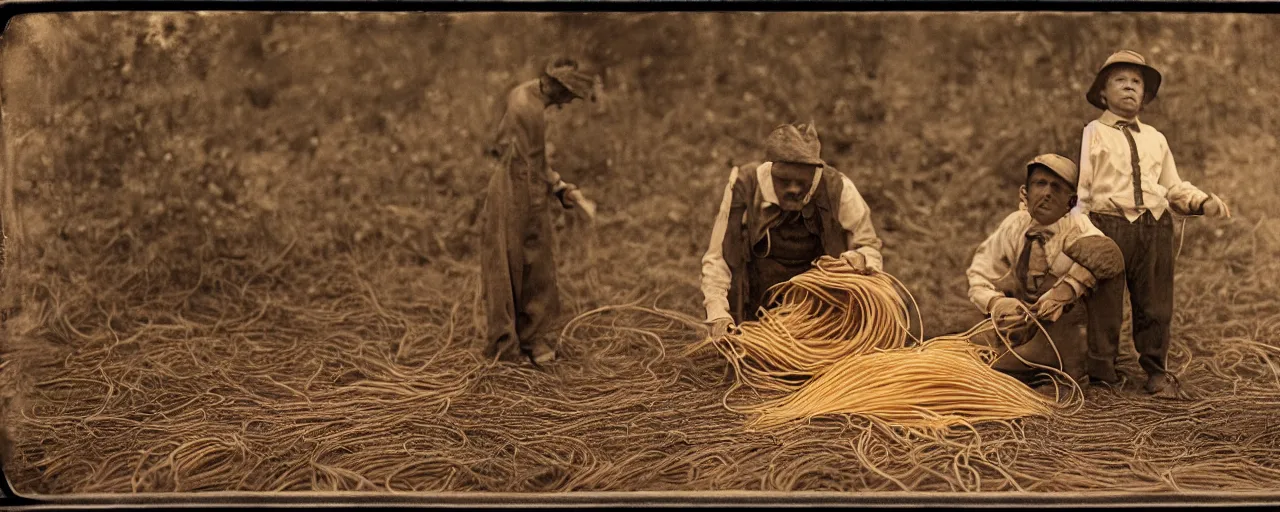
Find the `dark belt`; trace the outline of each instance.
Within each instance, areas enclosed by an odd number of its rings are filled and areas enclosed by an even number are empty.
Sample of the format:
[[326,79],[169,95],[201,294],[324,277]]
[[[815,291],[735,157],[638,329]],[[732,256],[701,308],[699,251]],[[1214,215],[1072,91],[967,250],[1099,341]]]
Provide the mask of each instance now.
[[1150,210],[1144,210],[1142,214],[1135,220],[1131,222],[1123,214],[1107,212],[1090,212],[1089,216],[1095,223],[1104,222],[1143,225],[1172,225],[1172,216],[1168,210],[1157,220]]

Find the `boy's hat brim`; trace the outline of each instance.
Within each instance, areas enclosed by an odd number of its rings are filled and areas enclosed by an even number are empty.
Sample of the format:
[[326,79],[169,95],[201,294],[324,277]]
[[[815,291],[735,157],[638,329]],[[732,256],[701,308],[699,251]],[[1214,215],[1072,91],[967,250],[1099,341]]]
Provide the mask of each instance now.
[[1144,87],[1143,105],[1155,100],[1162,80],[1161,74],[1154,68],[1148,65],[1144,57],[1136,52],[1126,50],[1122,50],[1111,55],[1099,70],[1085,97],[1089,103],[1099,109],[1106,110],[1106,106],[1102,99],[1101,93],[1105,85],[1104,80],[1109,69],[1114,66],[1126,65],[1138,67],[1143,75]]
[[1079,171],[1077,165],[1067,157],[1055,154],[1044,154],[1036,157],[1026,164],[1026,169],[1029,177],[1033,169],[1037,166],[1042,166],[1046,168],[1069,183],[1073,188],[1078,186]]

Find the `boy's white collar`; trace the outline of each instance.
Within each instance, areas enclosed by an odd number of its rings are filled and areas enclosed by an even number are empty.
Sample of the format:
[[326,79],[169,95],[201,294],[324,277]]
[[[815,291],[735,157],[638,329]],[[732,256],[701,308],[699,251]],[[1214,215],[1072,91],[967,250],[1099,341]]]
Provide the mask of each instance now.
[[1107,109],[1099,118],[1099,122],[1109,126],[1115,126],[1117,122],[1124,121],[1136,125],[1139,130],[1143,126],[1137,115],[1131,119],[1123,117]]

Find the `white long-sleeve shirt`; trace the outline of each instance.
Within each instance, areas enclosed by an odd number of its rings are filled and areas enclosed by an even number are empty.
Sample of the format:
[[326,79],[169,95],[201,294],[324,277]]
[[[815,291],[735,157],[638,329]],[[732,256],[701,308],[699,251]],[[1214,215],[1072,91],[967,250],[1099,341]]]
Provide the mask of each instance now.
[[[723,243],[728,227],[728,220],[732,202],[734,185],[738,180],[740,172],[755,172],[759,184],[762,204],[751,206],[762,209],[778,203],[771,172],[772,163],[766,162],[753,169],[741,170],[736,167],[731,171],[713,227],[709,247],[702,260],[702,288],[708,321],[731,317],[728,298],[732,277],[723,253]],[[881,252],[882,242],[878,237],[871,222],[869,208],[853,183],[848,177],[841,174],[843,185],[838,201],[838,220],[846,233],[847,253],[856,252],[864,256],[868,269],[882,272],[883,264]]]
[[[1008,215],[999,226],[978,248],[966,273],[970,285],[968,295],[970,299],[981,311],[989,313],[988,306],[993,298],[1005,296],[1005,292],[1014,291],[1002,288],[997,283],[1003,281],[1007,282],[1007,276],[1014,272],[1018,260],[1028,240],[1026,235],[1030,229],[1039,225],[1027,210],[1019,210]],[[1053,224],[1042,229],[1047,239],[1044,243],[1044,254],[1049,266],[1049,272],[1073,287],[1079,296],[1096,283],[1092,273],[1066,255],[1065,250],[1081,238],[1092,236],[1106,236],[1095,227],[1083,213],[1070,212]]]
[[[1180,214],[1190,214],[1209,196],[1188,182],[1181,179],[1165,136],[1153,127],[1135,119],[1127,120],[1107,110],[1099,118],[1085,126],[1082,137],[1078,189],[1079,201],[1074,211],[1082,213],[1095,212],[1123,216],[1132,222],[1148,209],[1157,220],[1169,209]],[[1130,145],[1123,132],[1115,124],[1120,121],[1135,123],[1136,127],[1129,127],[1138,151],[1142,186],[1143,207],[1139,210],[1135,201]]]

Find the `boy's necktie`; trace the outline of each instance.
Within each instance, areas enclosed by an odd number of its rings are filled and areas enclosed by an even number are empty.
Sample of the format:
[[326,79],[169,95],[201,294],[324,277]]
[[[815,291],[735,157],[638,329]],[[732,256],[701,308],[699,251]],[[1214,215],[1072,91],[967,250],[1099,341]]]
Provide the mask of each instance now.
[[1020,278],[1027,294],[1031,296],[1038,296],[1037,292],[1045,275],[1048,271],[1048,264],[1044,244],[1050,235],[1045,227],[1032,227],[1025,235],[1026,240],[1017,263],[1016,275]]
[[1125,136],[1129,145],[1131,156],[1131,163],[1134,187],[1134,192],[1135,206],[1139,209],[1143,208],[1143,198],[1141,176],[1138,151],[1136,146],[1136,142],[1129,128],[1131,124],[1124,121],[1120,121],[1115,124],[1122,132]]
[[1026,233],[1028,252],[1027,287],[1033,294],[1038,290],[1044,277],[1048,270],[1048,264],[1045,252],[1045,242],[1047,237],[1046,233],[1033,230]]

